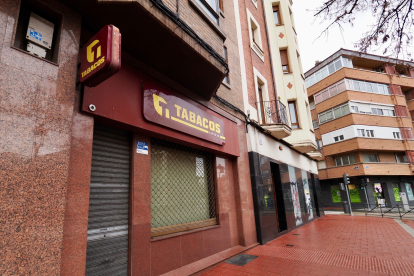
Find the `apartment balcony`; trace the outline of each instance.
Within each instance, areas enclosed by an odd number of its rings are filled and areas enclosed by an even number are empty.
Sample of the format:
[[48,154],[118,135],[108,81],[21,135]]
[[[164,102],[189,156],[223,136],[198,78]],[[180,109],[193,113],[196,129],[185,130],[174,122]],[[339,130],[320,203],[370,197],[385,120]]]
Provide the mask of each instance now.
[[273,101],[263,101],[256,103],[256,107],[260,114],[259,118],[261,127],[269,131],[271,135],[278,139],[282,139],[291,135],[292,128],[290,128],[285,105],[278,100]]
[[414,148],[414,140],[407,140],[409,141],[399,140],[380,139],[372,138],[365,138],[357,137],[359,138],[354,138],[327,145],[324,145],[324,156],[330,156],[340,154],[353,151],[364,151],[362,150],[371,151],[405,151],[406,149],[403,143],[408,143],[409,148]]
[[376,175],[413,175],[413,172],[411,171],[410,164],[406,163],[367,163],[356,163],[344,166],[325,168],[327,169],[320,169],[318,172],[320,180],[332,179],[337,178],[342,178],[343,174],[348,174],[350,177],[355,176],[365,176]]
[[[174,12],[161,1],[153,0],[108,0],[104,1],[88,0],[65,0],[73,8],[82,14],[83,25],[88,27],[92,35],[105,25],[112,24],[120,29],[122,36],[122,51],[137,59],[139,64],[133,64],[147,70],[160,73],[200,96],[208,101],[218,89],[228,69],[227,63],[221,54],[222,49],[218,50],[218,46],[210,41],[205,41],[199,37],[203,35],[195,32],[189,22],[185,22]],[[190,13],[197,17],[199,13],[186,6],[185,11]],[[214,37],[215,41],[222,41],[226,38],[224,34],[217,34],[218,38]],[[189,5],[187,1],[180,0],[179,5]],[[212,45],[216,45],[215,51]],[[211,27],[213,31],[217,29]]]

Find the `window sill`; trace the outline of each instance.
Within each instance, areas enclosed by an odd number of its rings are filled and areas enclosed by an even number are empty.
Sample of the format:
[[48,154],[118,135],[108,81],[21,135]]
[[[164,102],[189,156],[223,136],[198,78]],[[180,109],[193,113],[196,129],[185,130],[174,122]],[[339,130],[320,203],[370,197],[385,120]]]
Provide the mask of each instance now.
[[264,63],[264,52],[262,50],[255,42],[251,41],[251,47],[253,50]]
[[26,54],[30,56],[41,60],[49,63],[56,66],[59,66],[59,64],[43,58],[37,56],[32,54],[27,51],[21,49],[14,46],[9,46],[13,49]]
[[230,90],[231,90],[231,88],[230,84],[227,83],[223,81],[222,84],[224,86]]
[[203,227],[205,228],[200,228],[192,230],[181,232],[176,233],[163,236],[162,236],[151,238],[151,242],[155,242],[163,240],[185,235],[203,231],[212,229],[219,228],[222,226],[220,225],[212,225],[214,226]]
[[221,29],[210,17],[203,9],[195,0],[189,0],[189,1],[192,5],[202,16],[206,21],[223,40],[224,42],[226,39],[226,35]]

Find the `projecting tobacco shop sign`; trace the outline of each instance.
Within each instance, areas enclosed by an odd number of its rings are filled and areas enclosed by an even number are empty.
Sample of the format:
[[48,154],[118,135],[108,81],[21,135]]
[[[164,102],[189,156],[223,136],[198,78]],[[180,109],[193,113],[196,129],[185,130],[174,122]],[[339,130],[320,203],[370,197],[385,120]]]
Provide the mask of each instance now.
[[159,88],[153,84],[145,83],[143,97],[143,110],[144,116],[147,120],[169,128],[183,132],[220,145],[225,145],[225,140],[224,123],[222,119],[206,111],[207,109],[196,106],[181,98],[171,94],[166,91]]

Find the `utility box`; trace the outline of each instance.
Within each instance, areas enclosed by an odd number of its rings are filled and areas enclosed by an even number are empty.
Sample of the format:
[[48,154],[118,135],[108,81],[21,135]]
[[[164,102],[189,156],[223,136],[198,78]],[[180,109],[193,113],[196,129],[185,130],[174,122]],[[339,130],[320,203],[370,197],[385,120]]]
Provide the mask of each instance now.
[[47,50],[50,50],[52,46],[53,34],[54,28],[54,24],[32,12],[31,13],[29,23],[26,35],[28,42],[27,47],[27,51],[31,53],[40,57],[45,58]]

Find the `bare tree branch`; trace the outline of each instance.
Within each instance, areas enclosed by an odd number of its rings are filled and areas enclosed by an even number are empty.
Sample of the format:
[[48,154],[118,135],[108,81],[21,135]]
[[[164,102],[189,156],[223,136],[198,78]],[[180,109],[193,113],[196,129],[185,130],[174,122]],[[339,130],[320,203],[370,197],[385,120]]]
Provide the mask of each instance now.
[[413,0],[328,0],[315,10],[314,16],[324,21],[329,21],[328,25],[317,38],[318,40],[323,34],[328,35],[328,31],[336,24],[341,28],[346,24],[353,25],[355,16],[367,10],[371,11],[375,22],[370,26],[370,30],[365,33],[354,45],[360,52],[375,51],[383,48],[383,54],[397,58],[402,55],[406,58],[411,59],[410,46],[412,46],[414,18]]

